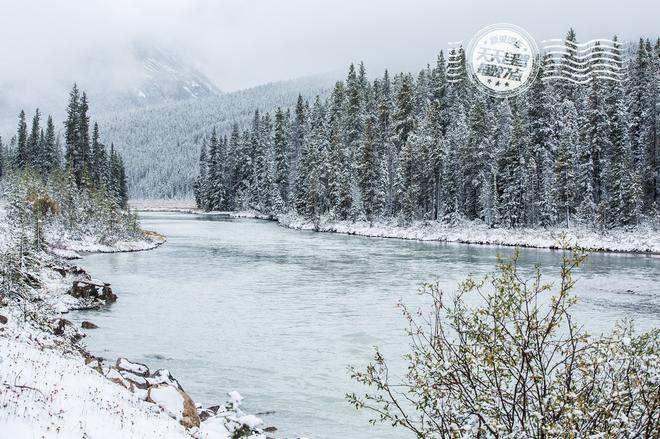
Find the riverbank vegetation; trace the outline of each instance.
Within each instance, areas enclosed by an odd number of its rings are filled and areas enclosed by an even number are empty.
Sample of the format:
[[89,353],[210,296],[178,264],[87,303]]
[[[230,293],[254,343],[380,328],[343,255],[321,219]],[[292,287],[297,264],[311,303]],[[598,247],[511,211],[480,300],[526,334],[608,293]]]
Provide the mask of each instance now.
[[119,241],[144,239],[135,214],[127,208],[127,188],[123,162],[112,145],[109,149],[102,143],[98,127],[95,123],[90,133],[89,105],[85,93],[74,86],[70,94],[64,130],[64,146],[57,135],[52,118],[48,117],[45,130],[41,127],[41,114],[37,108],[28,131],[24,111],[20,113],[17,134],[10,141],[7,147],[0,147],[2,185],[6,199],[7,221],[12,236],[17,236],[25,242],[22,248],[30,247],[35,250],[43,250],[47,244],[51,247],[67,248],[73,242],[84,242],[92,250],[94,244],[111,245]]
[[[517,255],[510,261],[500,261],[495,273],[483,279],[469,279],[462,283],[454,296],[445,294],[436,283],[425,285],[421,292],[430,298],[430,312],[412,310],[402,304],[401,308],[408,323],[411,351],[406,355],[407,371],[401,379],[378,349],[367,368],[351,368],[351,377],[370,388],[365,395],[350,394],[346,397],[357,408],[373,413],[372,423],[382,422],[407,429],[417,438],[574,437],[657,437],[660,433],[660,329],[637,335],[630,321],[618,322],[610,334],[599,336],[588,335],[570,313],[576,302],[573,290],[576,282],[573,271],[585,260],[585,253],[578,252],[564,256],[557,287],[545,282],[539,270],[526,282],[517,265]],[[470,306],[476,300],[479,306]]]
[[[428,66],[415,75],[406,73],[369,80],[364,65],[350,66],[347,80],[337,83],[327,100],[318,97],[311,103],[300,98],[293,110],[279,109],[273,114],[255,111],[251,126],[243,131],[236,124],[230,133],[212,133],[200,152],[200,172],[195,187],[197,206],[206,210],[253,210],[267,214],[294,213],[315,224],[323,217],[328,221],[409,222],[427,220],[448,223],[477,220],[493,228],[538,228],[583,226],[600,230],[632,227],[657,218],[660,193],[657,98],[659,94],[660,43],[641,39],[635,48],[614,43],[614,56],[603,63],[622,63],[621,81],[596,78],[585,84],[542,80],[543,76],[576,63],[569,55],[557,63],[544,59],[540,77],[527,93],[505,101],[478,94],[468,81],[462,48],[450,51],[451,70],[442,52],[434,67]],[[577,40],[573,30],[567,36],[567,52]]]

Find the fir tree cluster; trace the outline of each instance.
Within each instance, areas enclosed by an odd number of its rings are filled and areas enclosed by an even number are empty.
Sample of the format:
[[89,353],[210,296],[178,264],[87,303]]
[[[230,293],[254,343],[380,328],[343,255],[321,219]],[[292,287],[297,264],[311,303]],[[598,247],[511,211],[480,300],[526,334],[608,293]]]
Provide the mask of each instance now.
[[17,132],[5,148],[0,137],[0,178],[6,175],[22,173],[28,171],[46,178],[55,173],[66,179],[70,173],[79,189],[83,188],[101,191],[114,198],[120,207],[127,207],[128,191],[124,164],[122,158],[115,150],[112,144],[109,150],[101,141],[98,126],[95,122],[90,134],[89,105],[85,91],[81,93],[75,84],[70,93],[66,120],[64,124],[64,148],[62,148],[60,138],[56,131],[52,117],[48,115],[45,132],[41,125],[42,116],[38,108],[35,112],[29,130],[24,110],[20,112]]
[[[228,135],[219,136],[215,129],[200,151],[200,172],[194,187],[198,206],[207,210],[251,209],[270,214],[294,212],[316,222],[322,215],[337,220],[385,220],[394,218],[405,223],[415,220],[480,220],[494,227],[546,227],[578,223],[594,227],[616,227],[634,225],[649,216],[657,217],[660,188],[659,105],[660,43],[642,39],[620,62],[624,64],[621,82],[596,77],[587,84],[537,79],[526,93],[507,100],[488,97],[475,90],[467,80],[463,48],[454,49],[450,55],[459,59],[460,68],[448,73],[446,60],[441,52],[434,67],[428,66],[415,76],[408,73],[368,80],[364,65],[350,66],[347,79],[336,84],[328,99],[316,98],[311,104],[300,97],[294,109],[278,109],[272,114],[255,111],[251,126],[243,130],[236,123]],[[541,74],[573,65],[569,55],[557,65],[546,56],[541,61]],[[570,31],[567,44],[576,41],[574,31]]]

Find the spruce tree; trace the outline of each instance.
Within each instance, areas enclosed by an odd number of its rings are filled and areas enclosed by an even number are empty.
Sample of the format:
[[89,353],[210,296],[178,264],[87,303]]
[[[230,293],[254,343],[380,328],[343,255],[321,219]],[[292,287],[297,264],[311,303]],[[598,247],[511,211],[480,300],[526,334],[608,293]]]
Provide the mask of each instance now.
[[[206,143],[204,141],[200,149],[199,162],[199,168],[198,175],[194,184],[194,193],[197,207],[208,211],[207,186],[207,174],[208,164]],[[111,151],[111,156],[113,155],[113,151]]]
[[15,154],[14,167],[21,170],[27,167],[30,163],[30,153],[28,145],[28,138],[25,112],[22,109],[19,115],[19,119],[16,140],[16,149]]
[[358,166],[359,184],[362,196],[362,204],[367,221],[371,221],[380,215],[383,204],[383,197],[380,172],[380,159],[378,155],[377,136],[376,128],[377,122],[375,116],[371,116],[367,118],[361,141],[358,159]]
[[289,162],[288,158],[289,148],[289,137],[290,139],[289,127],[288,112],[284,112],[279,106],[275,113],[274,138],[275,170],[275,176],[274,180],[277,186],[282,201],[286,205],[289,199]]
[[41,120],[41,115],[38,107],[33,118],[30,132],[27,139],[27,156],[26,165],[32,165],[40,169],[42,164],[42,154],[40,140],[40,132],[41,128],[40,124]]
[[571,221],[575,211],[578,197],[577,190],[578,157],[579,133],[577,112],[574,103],[567,99],[561,103],[559,110],[560,119],[557,128],[558,152],[554,167],[555,176],[553,194],[557,208],[558,217],[567,228],[571,227]]

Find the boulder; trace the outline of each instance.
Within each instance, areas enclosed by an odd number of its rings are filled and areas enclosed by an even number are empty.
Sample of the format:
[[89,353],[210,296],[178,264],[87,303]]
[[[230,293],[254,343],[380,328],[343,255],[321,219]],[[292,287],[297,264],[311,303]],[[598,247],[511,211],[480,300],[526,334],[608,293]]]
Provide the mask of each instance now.
[[174,386],[166,384],[152,386],[148,390],[147,401],[155,404],[162,408],[168,414],[179,421],[185,428],[199,427],[200,423],[200,419],[195,404],[188,394]]
[[151,376],[146,378],[148,383],[151,385],[166,384],[172,385],[182,390],[184,390],[179,383],[172,375],[167,369],[159,369],[154,372]]
[[7,324],[8,320],[6,316],[0,315],[0,324]]
[[110,284],[106,283],[100,284],[89,281],[81,280],[77,280],[73,282],[73,286],[69,289],[68,294],[76,298],[85,299],[102,300],[108,303],[112,303],[117,300],[117,296],[112,291]]
[[132,362],[126,359],[127,358],[119,357],[116,363],[116,368],[121,371],[126,371],[139,376],[144,377],[149,377],[149,368],[145,365],[140,363]]
[[60,318],[55,320],[55,327],[53,331],[54,335],[63,335],[64,333],[65,328],[67,325],[71,325],[71,322],[65,319]]
[[95,324],[89,321],[84,321],[81,323],[81,327],[84,329],[95,329],[99,327]]

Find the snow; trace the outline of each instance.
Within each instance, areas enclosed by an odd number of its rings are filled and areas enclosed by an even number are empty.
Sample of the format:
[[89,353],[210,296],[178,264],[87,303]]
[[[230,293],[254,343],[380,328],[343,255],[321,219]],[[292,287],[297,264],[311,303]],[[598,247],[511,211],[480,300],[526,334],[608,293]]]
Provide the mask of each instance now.
[[117,368],[131,373],[142,377],[149,373],[149,370],[147,366],[139,363],[130,362],[130,361],[124,358],[118,359],[116,364]]
[[162,385],[164,386],[153,387],[148,390],[148,398],[166,411],[173,417],[178,420],[183,419],[184,404],[184,400],[182,396],[175,387],[168,385]]
[[481,221],[467,221],[457,224],[447,224],[434,221],[420,221],[407,226],[401,226],[394,223],[370,223],[363,221],[335,221],[323,217],[318,226],[295,215],[288,214],[278,217],[279,224],[293,229],[306,230],[313,230],[374,237],[395,238],[425,241],[437,241],[492,245],[544,248],[557,248],[560,237],[564,234],[570,244],[596,251],[619,252],[639,252],[660,254],[660,232],[650,225],[637,227],[631,230],[616,229],[600,231],[585,227],[563,228],[559,227],[543,229],[539,228],[519,228],[513,229],[491,228]]
[[232,391],[228,393],[228,395],[230,398],[232,403],[236,405],[240,404],[242,402],[243,398],[241,394],[239,392],[235,391]]
[[107,244],[99,243],[97,238],[88,236],[77,240],[71,240],[63,238],[52,242],[54,250],[57,254],[77,254],[77,252],[93,252],[104,253],[125,252],[142,251],[154,249],[166,242],[164,238],[147,238],[139,240],[119,240],[111,244]]
[[254,415],[244,415],[239,418],[239,422],[242,424],[249,426],[251,428],[255,428],[263,424],[263,420],[260,418]]
[[[138,439],[157,438],[188,438],[185,430],[178,422],[141,400],[135,395],[107,379],[93,369],[85,365],[80,356],[63,350],[54,338],[34,330],[28,331],[14,323],[0,335],[0,375],[1,391],[0,430],[5,438],[22,438],[35,437],[69,439],[87,437],[99,439],[133,438]],[[19,317],[15,315],[10,317],[10,322],[15,322]]]

